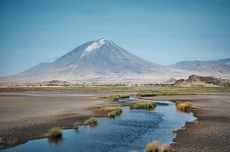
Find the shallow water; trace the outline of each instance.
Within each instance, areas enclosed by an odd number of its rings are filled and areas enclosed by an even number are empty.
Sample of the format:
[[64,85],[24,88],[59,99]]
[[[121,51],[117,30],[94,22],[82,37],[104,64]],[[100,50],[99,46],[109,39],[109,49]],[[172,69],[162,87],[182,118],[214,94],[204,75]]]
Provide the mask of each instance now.
[[6,152],[41,152],[39,151],[46,152],[54,151],[57,152],[100,152],[116,152],[143,151],[145,146],[148,142],[152,140],[156,140],[162,143],[166,144],[170,144],[175,136],[172,130],[181,128],[185,123],[187,121],[192,121],[196,119],[192,113],[188,114],[179,112],[177,111],[174,103],[170,102],[165,102],[157,101],[157,106],[154,111],[138,110],[130,110],[129,107],[124,107],[121,116],[114,119],[104,118],[98,118],[98,126],[91,128],[87,126],[81,126],[79,131],[72,129],[64,131],[62,140],[56,143],[47,141],[49,139],[42,139],[30,141],[28,143],[8,149],[2,151]]

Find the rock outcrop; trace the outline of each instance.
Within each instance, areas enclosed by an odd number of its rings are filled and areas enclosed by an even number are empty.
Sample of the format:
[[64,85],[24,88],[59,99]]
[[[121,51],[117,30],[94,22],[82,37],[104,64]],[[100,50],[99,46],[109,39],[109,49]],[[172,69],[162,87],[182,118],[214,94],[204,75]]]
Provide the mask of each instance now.
[[175,84],[177,86],[221,86],[230,85],[230,81],[226,79],[216,78],[217,77],[202,76],[192,75],[187,78],[189,79],[181,79],[176,81]]

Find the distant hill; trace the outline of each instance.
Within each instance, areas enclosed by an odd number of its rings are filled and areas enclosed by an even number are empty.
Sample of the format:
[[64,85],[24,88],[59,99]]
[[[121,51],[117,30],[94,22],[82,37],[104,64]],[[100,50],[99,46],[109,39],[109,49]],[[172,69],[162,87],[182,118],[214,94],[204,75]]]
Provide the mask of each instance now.
[[225,79],[218,78],[212,77],[200,76],[194,75],[192,75],[188,77],[188,79],[184,80],[186,79],[181,79],[176,81],[175,85],[178,86],[221,86],[230,85],[230,81]]
[[179,62],[175,64],[170,66],[171,67],[180,69],[184,70],[188,70],[196,72],[201,72],[199,73],[206,75],[210,75],[221,76],[229,77],[230,73],[230,58],[226,58],[226,59],[215,60],[209,61],[201,61],[197,60],[191,61],[185,61]]

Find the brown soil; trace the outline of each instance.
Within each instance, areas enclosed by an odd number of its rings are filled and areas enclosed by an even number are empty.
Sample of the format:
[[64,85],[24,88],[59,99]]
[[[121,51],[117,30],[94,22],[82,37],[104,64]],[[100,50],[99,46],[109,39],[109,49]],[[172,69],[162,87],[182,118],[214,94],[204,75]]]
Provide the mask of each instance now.
[[229,152],[230,150],[230,93],[221,93],[217,94],[201,95],[179,96],[157,97],[153,97],[157,100],[188,101],[192,103],[200,108],[194,111],[195,116],[198,118],[198,122],[186,123],[185,127],[178,132],[177,136],[174,140],[174,143],[170,145],[177,151],[182,152]]
[[[95,116],[95,114],[91,112],[90,108],[106,105],[115,104],[102,98],[108,95],[107,94],[101,93],[82,93],[78,94],[74,93],[58,92],[41,92],[18,92],[16,93],[1,93],[0,96],[0,149],[13,146],[24,143],[31,139],[40,138],[44,137],[44,135],[50,128],[55,127],[68,128],[72,128],[74,123],[77,121],[83,122],[90,117]],[[97,116],[101,116],[98,113]]]
[[[29,140],[37,138],[42,138],[49,128],[55,127],[72,128],[74,122],[78,121],[83,122],[90,117],[96,115],[90,111],[92,111],[93,107],[98,107],[108,105],[113,105],[118,103],[104,100],[102,97],[109,95],[106,93],[82,93],[79,95],[73,94],[61,96],[59,92],[52,95],[31,95],[31,93],[21,95],[19,94],[14,95],[10,94],[0,94],[0,148],[3,148],[27,142]],[[198,119],[198,122],[186,123],[185,127],[177,133],[177,137],[174,139],[174,143],[170,145],[177,151],[182,152],[229,152],[230,148],[230,93],[217,93],[219,94],[199,95],[168,96],[152,97],[148,97],[148,99],[179,101],[189,101],[200,108],[194,111],[195,115]],[[103,113],[96,113],[97,116],[104,115]]]

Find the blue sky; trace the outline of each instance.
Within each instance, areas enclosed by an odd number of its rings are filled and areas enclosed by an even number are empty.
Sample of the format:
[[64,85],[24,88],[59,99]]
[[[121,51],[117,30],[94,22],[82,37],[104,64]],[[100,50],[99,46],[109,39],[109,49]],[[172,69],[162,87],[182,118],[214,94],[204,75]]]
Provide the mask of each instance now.
[[0,69],[0,76],[8,75],[20,72],[40,62],[51,62],[72,49],[85,42],[98,39],[104,37],[113,41],[128,51],[136,55],[153,62],[164,65],[169,65],[182,60],[193,60],[197,59],[206,60],[224,58],[230,57],[230,1],[226,0],[80,0],[0,0]]

